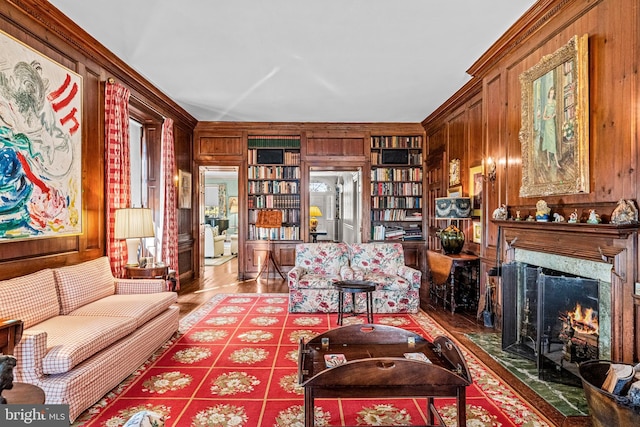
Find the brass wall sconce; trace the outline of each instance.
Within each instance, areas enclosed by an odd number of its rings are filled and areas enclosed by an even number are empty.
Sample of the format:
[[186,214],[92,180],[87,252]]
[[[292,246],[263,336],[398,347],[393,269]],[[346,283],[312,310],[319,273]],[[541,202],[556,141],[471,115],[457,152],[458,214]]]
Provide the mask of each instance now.
[[496,164],[494,160],[490,157],[488,157],[484,163],[485,169],[485,173],[483,176],[484,180],[492,183],[492,185],[495,183],[496,179]]

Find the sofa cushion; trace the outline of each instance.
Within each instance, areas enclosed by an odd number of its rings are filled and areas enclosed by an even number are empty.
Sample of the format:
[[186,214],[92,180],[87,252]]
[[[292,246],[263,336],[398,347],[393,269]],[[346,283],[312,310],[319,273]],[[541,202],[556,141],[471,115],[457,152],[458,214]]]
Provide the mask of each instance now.
[[45,269],[31,274],[0,282],[0,318],[22,320],[25,329],[59,314],[60,310],[53,272],[51,269]]
[[355,269],[359,268],[365,271],[378,272],[382,272],[392,275],[396,275],[399,267],[404,266],[404,251],[401,243],[365,243],[363,244],[351,244],[349,247],[351,253],[350,257],[351,267]]
[[83,306],[69,314],[69,316],[93,316],[124,317],[133,319],[136,323],[136,328],[138,328],[151,319],[163,312],[170,306],[177,301],[177,294],[173,292],[160,292],[162,293],[144,294],[132,294],[112,295],[101,299]]
[[334,288],[334,283],[343,279],[338,275],[329,275],[310,273],[306,273],[299,281],[297,287],[300,289],[321,289]]
[[54,269],[54,273],[60,301],[60,314],[65,315],[84,305],[100,299],[115,293],[115,281],[112,275],[108,257],[102,257],[93,260],[70,266]]
[[125,317],[72,316],[56,316],[37,325],[32,329],[47,332],[47,353],[43,360],[43,374],[57,374],[67,372],[75,366],[120,339],[134,332],[136,328],[134,319]]
[[349,261],[348,254],[349,256],[348,247],[345,243],[305,243],[296,245],[296,256],[295,265],[303,268],[308,273],[313,273],[317,275],[323,275],[332,276],[339,275],[341,267],[348,265]]
[[375,283],[377,291],[378,290],[408,291],[411,288],[411,284],[405,279],[397,275],[392,275],[381,272],[371,272],[364,275],[363,280],[368,281]]

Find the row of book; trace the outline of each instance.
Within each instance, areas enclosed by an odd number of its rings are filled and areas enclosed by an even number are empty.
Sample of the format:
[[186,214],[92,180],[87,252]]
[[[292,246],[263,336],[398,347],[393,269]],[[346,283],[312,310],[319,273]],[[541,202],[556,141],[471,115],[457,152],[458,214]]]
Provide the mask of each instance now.
[[[403,154],[399,157],[395,157],[392,153],[384,153],[376,151],[371,151],[371,163],[374,165],[394,163],[398,163],[400,165],[418,165],[422,164],[422,151],[410,152],[405,153],[407,154]],[[385,159],[389,154],[391,154],[392,162]]]
[[379,224],[372,227],[372,240],[382,241],[383,240],[422,240],[422,228],[418,226],[405,227],[394,225],[387,225]]
[[[259,161],[258,149],[248,149],[248,164],[271,163],[281,163],[285,165],[290,165],[295,166],[300,164],[300,159],[301,159],[299,151],[289,151],[283,150],[282,157],[277,160],[279,161],[273,161],[273,160],[265,162],[263,161]],[[263,150],[265,152],[269,150]],[[280,157],[280,154],[277,155]]]
[[300,168],[297,166],[248,166],[248,179],[300,179]]
[[267,194],[263,195],[253,195],[248,197],[248,208],[251,209],[261,208],[278,209],[300,209],[300,194],[281,194],[277,195]]
[[[300,209],[276,209],[282,212],[282,222],[286,224],[300,224]],[[258,219],[258,214],[262,209],[250,209],[248,212],[248,222],[255,224]]]
[[300,226],[285,226],[278,228],[261,228],[257,227],[253,224],[249,224],[248,240],[300,240]]
[[399,196],[421,196],[423,191],[422,182],[371,182],[371,194],[374,196],[380,195]]
[[423,172],[422,168],[376,168],[371,170],[371,181],[409,181],[422,182]]
[[422,136],[371,136],[371,148],[413,148],[422,149]]
[[422,206],[422,197],[398,196],[376,196],[371,198],[371,209],[420,209]]
[[261,193],[278,194],[297,194],[299,191],[299,185],[298,181],[289,181],[268,180],[264,181],[248,181],[248,192],[251,194]]
[[421,212],[414,212],[408,211],[404,209],[385,209],[383,210],[377,210],[371,211],[371,217],[372,221],[414,221],[418,222],[422,221],[422,217]]
[[248,148],[276,148],[280,147],[293,148],[300,148],[300,136],[249,136],[248,139]]

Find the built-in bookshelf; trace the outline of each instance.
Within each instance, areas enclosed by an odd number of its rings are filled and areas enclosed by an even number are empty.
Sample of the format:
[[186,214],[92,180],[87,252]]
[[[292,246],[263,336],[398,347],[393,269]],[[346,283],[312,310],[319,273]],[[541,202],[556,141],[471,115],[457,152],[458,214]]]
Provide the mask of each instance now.
[[423,153],[421,136],[371,136],[371,240],[400,240],[407,241],[424,240],[422,228],[423,196]]
[[[248,240],[300,240],[300,136],[248,136]],[[282,212],[282,226],[278,228],[263,228],[255,226],[260,210],[278,210]]]

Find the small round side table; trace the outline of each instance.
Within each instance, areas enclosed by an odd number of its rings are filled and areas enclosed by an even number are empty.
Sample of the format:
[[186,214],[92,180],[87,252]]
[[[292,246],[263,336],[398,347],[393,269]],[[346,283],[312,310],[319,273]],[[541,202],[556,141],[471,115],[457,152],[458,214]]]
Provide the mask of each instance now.
[[31,384],[18,382],[13,382],[13,389],[3,390],[1,395],[7,400],[7,404],[45,404],[45,392],[39,387]]
[[344,314],[344,293],[350,293],[352,297],[353,309],[352,316],[356,316],[359,314],[356,310],[356,294],[361,293],[366,293],[366,314],[368,323],[373,323],[373,314],[372,310],[373,302],[373,292],[377,286],[373,282],[357,280],[345,280],[336,282],[334,284],[339,293],[338,300],[338,317],[337,324],[342,327]]

